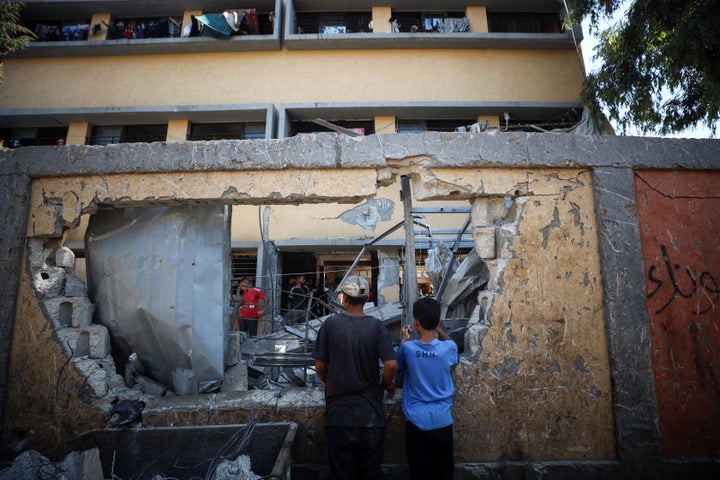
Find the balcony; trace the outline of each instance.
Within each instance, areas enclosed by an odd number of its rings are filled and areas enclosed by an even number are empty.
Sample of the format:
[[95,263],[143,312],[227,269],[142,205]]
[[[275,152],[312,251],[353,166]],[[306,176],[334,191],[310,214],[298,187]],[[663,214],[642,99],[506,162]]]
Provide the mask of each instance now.
[[[8,58],[74,57],[202,53],[242,51],[271,51],[281,49],[281,38],[282,0],[200,1],[192,0],[188,1],[174,0],[158,3],[142,2],[134,0],[76,1],[53,2],[28,0],[22,14],[25,23],[35,29],[37,25],[56,26],[61,33],[56,40],[46,36],[40,41],[33,41],[25,49],[8,56]],[[199,10],[208,14],[237,9],[255,9],[258,19],[258,28],[243,35],[237,34],[221,39],[211,36],[176,36],[185,26],[181,25],[184,11]],[[160,23],[168,26],[168,31],[175,30],[172,34],[137,35],[123,35],[119,25],[141,24],[146,25]],[[93,29],[108,29],[108,40],[84,40]],[[82,25],[82,35],[71,37],[62,34],[63,27]],[[114,20],[109,23],[90,23],[93,14],[110,14]]]
[[[489,0],[485,1],[469,0],[448,0],[444,1],[420,0],[398,0],[386,2],[392,9],[393,17],[398,20],[397,31],[390,33],[373,32],[368,24],[372,17],[372,7],[377,4],[367,0],[358,0],[342,4],[343,10],[338,10],[337,3],[329,0],[292,0],[286,4],[283,35],[287,50],[393,49],[574,49],[583,37],[579,26],[570,31],[561,31],[560,24],[562,3],[551,0],[528,1],[524,0]],[[461,26],[469,22],[463,17],[468,6],[481,6],[487,8],[488,20],[498,31],[472,32]],[[548,23],[548,17],[554,17],[556,21]]]

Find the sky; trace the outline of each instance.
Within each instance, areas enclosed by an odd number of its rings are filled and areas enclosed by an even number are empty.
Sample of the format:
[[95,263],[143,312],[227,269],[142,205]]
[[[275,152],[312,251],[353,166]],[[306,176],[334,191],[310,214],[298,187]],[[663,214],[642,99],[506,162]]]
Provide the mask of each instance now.
[[[586,72],[591,72],[599,68],[600,63],[592,59],[595,54],[594,49],[598,42],[597,36],[591,35],[589,27],[589,20],[586,19],[582,24],[582,28],[584,37],[582,41],[581,46]],[[669,135],[643,134],[636,131],[628,131],[625,135],[642,136],[659,136],[665,138],[720,138],[720,126],[715,131],[715,137],[712,137],[710,129],[706,126],[702,126],[694,129],[691,129]],[[614,22],[622,15],[622,11],[619,15],[605,22],[601,22],[602,27],[609,25],[609,22]],[[617,133],[621,131],[616,128]]]

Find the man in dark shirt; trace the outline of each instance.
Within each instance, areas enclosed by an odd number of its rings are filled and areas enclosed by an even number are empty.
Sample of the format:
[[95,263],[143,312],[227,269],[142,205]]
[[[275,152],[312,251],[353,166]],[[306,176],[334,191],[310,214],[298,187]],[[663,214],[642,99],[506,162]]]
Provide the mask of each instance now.
[[[336,479],[382,479],[381,466],[385,428],[385,417],[382,409],[384,390],[391,399],[396,388],[392,382],[397,370],[397,363],[390,333],[378,318],[364,315],[363,307],[368,298],[369,288],[367,280],[359,276],[349,276],[341,286],[340,300],[346,312],[329,316],[319,331],[313,352],[317,374],[325,385],[326,407],[325,434],[332,477]],[[381,375],[378,360],[382,361],[384,367]]]
[[307,307],[310,295],[310,291],[307,285],[305,285],[305,276],[301,274],[297,276],[295,285],[290,290],[288,300],[288,309],[287,320],[288,324],[300,323],[305,320]]

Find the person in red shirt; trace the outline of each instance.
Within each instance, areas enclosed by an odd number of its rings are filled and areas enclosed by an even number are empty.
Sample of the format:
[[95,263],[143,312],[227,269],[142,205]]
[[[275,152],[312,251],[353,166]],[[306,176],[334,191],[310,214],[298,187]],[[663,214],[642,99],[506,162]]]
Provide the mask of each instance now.
[[239,312],[234,322],[234,330],[241,330],[247,332],[249,336],[257,336],[258,318],[264,314],[269,305],[269,300],[265,293],[261,290],[252,286],[252,284],[248,278],[243,278],[238,286],[242,294]]

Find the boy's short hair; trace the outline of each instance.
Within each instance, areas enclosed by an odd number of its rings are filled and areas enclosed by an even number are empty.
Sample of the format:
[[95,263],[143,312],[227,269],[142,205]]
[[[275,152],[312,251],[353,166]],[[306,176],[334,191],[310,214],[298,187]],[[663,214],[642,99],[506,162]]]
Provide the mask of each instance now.
[[421,325],[425,330],[434,330],[437,326],[440,320],[441,305],[436,299],[428,296],[419,298],[413,305],[413,316]]

